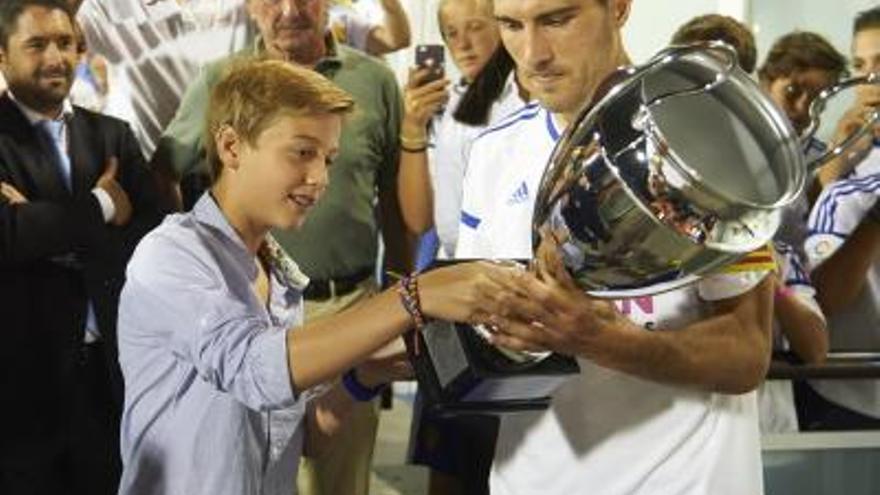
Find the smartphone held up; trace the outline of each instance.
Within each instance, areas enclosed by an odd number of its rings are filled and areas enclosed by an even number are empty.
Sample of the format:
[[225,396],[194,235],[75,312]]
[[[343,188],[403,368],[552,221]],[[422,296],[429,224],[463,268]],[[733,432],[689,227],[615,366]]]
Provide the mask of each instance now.
[[428,77],[424,79],[423,84],[443,78],[445,72],[444,67],[445,57],[444,46],[440,44],[418,44],[415,49],[415,65],[420,68],[426,68],[430,69],[430,73]]

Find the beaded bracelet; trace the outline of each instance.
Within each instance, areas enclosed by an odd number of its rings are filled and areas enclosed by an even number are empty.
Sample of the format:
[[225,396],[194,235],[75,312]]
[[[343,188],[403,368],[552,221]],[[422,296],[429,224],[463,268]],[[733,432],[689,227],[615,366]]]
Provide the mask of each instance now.
[[[412,275],[406,275],[400,281],[397,290],[400,297],[401,304],[412,320],[416,331],[420,330],[425,324],[425,319],[421,309],[418,287],[417,277]],[[418,335],[414,333],[414,354],[419,354],[419,340]]]
[[360,402],[367,402],[373,400],[376,396],[380,394],[387,384],[382,384],[376,387],[370,388],[360,382],[357,378],[354,367],[343,375],[342,380],[342,384],[349,394],[356,400]]

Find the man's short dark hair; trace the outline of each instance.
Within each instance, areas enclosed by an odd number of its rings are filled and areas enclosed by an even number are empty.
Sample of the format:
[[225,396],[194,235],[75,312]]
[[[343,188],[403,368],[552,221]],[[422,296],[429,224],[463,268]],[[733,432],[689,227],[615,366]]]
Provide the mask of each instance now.
[[26,8],[35,6],[42,7],[52,10],[60,10],[67,14],[72,24],[74,21],[74,15],[69,6],[64,0],[0,0],[0,47],[7,49],[9,39],[16,29],[18,20]]
[[801,31],[795,31],[780,38],[773,44],[762,66],[759,70],[759,76],[762,81],[772,81],[782,77],[788,77],[793,73],[816,69],[822,70],[833,74],[838,80],[848,74],[846,57],[838,51],[823,37],[816,33]]
[[746,73],[753,73],[757,62],[757,51],[754,37],[751,31],[744,25],[732,17],[716,14],[708,14],[693,18],[678,29],[671,39],[673,44],[685,44],[706,41],[722,41],[730,45],[736,51],[740,66]]
[[853,26],[853,33],[854,35],[862,31],[872,29],[880,29],[880,7],[876,7],[860,12],[855,18]]

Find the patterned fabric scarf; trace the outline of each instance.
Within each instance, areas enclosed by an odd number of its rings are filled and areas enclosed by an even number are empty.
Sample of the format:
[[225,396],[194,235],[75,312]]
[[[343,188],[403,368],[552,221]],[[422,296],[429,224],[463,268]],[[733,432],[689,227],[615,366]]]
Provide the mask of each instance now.
[[293,287],[301,291],[305,289],[309,282],[309,278],[300,270],[298,266],[283,249],[270,233],[268,234],[258,253],[261,258],[265,261],[272,271],[285,285]]

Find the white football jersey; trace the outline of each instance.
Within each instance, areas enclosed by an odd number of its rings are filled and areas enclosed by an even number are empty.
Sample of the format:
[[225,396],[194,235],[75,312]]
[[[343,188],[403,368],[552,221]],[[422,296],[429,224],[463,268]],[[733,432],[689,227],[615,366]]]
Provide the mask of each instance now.
[[464,179],[461,218],[456,258],[488,258],[499,259],[528,258],[531,254],[531,230],[521,228],[525,224],[530,225],[538,186],[559,134],[551,114],[533,102],[483,131],[473,143]]
[[450,99],[442,115],[432,121],[428,158],[434,196],[434,220],[441,248],[438,257],[449,258],[453,256],[457,242],[461,214],[464,179],[473,141],[484,131],[511,114],[523,108],[527,104],[520,98],[513,71],[511,73],[499,97],[492,105],[486,126],[469,126],[458,121],[452,116],[467,88],[464,84],[455,85],[450,91]]
[[[875,165],[866,161],[857,167],[856,173],[827,187],[818,198],[811,213],[808,225],[810,233],[805,244],[805,249],[811,266],[815,268],[834,254],[861,223],[880,196],[880,173],[865,174],[865,168]],[[839,351],[854,350],[880,351],[880,259],[876,259],[866,275],[867,279],[863,292],[850,307],[828,317],[831,349]],[[821,395],[834,402],[866,415],[880,418],[880,383],[876,380],[815,380],[810,383]]]
[[[657,493],[731,495],[763,493],[763,487],[756,393],[726,395],[656,383],[598,366],[580,358],[581,373],[554,393],[551,408],[544,412],[503,415],[491,478],[491,494],[502,495],[595,493],[601,495],[652,495]],[[691,287],[658,295],[615,302],[619,310],[650,331],[670,331],[707,317],[709,309],[698,287]],[[738,278],[759,282],[763,275],[738,273]],[[743,288],[734,283],[728,296],[736,295]],[[726,284],[718,279],[715,289]]]
[[[604,495],[656,494],[661,493],[731,495],[763,493],[756,394],[725,395],[650,382],[579,359],[581,372],[556,391],[549,411],[503,415],[491,478],[491,493],[501,495],[594,493]],[[468,258],[531,258],[531,212],[540,181],[559,134],[552,116],[542,108],[532,104],[484,132],[474,143],[466,175],[457,257]],[[650,331],[670,331],[709,316],[709,301],[732,297],[750,290],[766,275],[765,271],[716,274],[695,286],[663,294],[615,302],[620,311]]]

